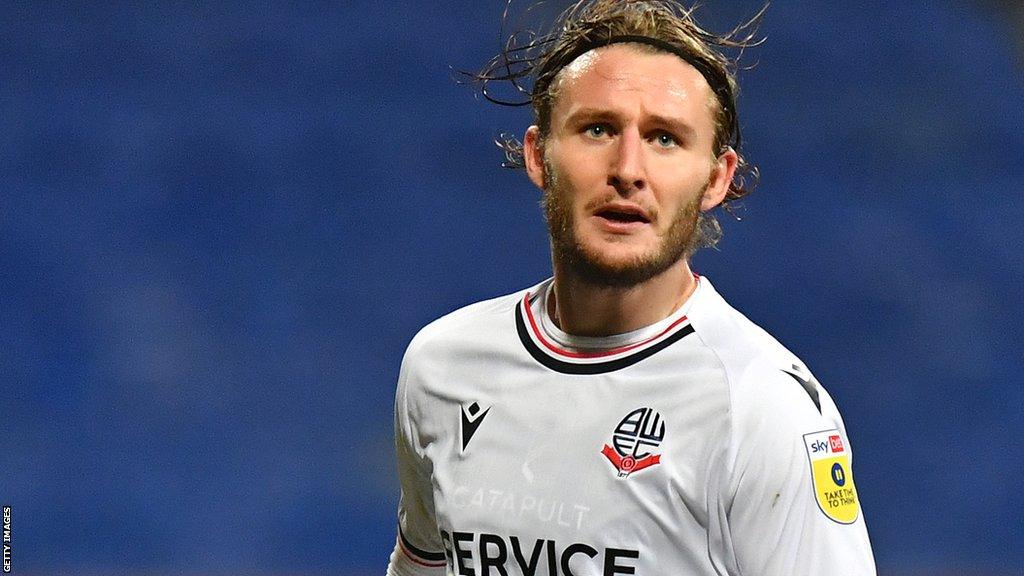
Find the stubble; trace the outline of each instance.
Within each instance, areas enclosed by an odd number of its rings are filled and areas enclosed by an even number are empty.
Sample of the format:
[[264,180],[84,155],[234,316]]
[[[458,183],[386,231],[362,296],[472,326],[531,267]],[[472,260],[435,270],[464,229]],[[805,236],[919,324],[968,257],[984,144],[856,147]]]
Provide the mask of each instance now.
[[[611,261],[603,254],[580,241],[576,233],[576,223],[571,201],[571,191],[565,188],[552,165],[545,159],[545,184],[542,202],[550,234],[553,258],[556,263],[570,270],[581,280],[592,285],[604,287],[630,287],[644,282],[661,274],[684,258],[689,258],[699,246],[702,215],[700,211],[700,202],[704,192],[710,184],[711,176],[691,201],[679,209],[673,217],[669,230],[658,247],[647,253],[637,255],[625,262]],[[597,199],[595,207],[612,201],[618,196],[611,192],[607,198]],[[651,210],[652,221],[661,216]]]

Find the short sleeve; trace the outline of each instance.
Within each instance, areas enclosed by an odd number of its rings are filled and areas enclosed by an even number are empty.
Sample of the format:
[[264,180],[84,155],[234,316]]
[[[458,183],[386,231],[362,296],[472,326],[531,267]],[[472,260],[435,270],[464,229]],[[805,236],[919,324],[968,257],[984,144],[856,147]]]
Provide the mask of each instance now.
[[875,576],[874,561],[853,477],[851,450],[845,429],[833,402],[808,373],[804,378],[776,370],[747,378],[737,394],[732,437],[732,469],[724,489],[731,495],[727,515],[728,529],[736,564],[741,574],[768,576],[819,576],[823,574],[842,574],[846,576]]
[[429,462],[418,447],[418,438],[409,404],[409,389],[415,382],[413,354],[414,341],[404,359],[396,391],[395,408],[395,443],[398,473],[401,492],[398,514],[398,533],[387,571],[388,576],[435,576],[444,572],[446,557],[436,524]]

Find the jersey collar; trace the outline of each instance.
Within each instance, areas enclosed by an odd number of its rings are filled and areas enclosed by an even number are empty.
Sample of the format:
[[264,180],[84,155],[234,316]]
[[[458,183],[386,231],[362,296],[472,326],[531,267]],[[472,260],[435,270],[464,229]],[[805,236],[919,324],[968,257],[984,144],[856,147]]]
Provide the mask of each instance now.
[[[547,317],[545,298],[551,279],[526,294],[516,307],[515,317],[517,332],[522,344],[534,359],[551,370],[566,374],[589,375],[606,373],[622,369],[641,361],[666,348],[695,331],[684,313],[700,292],[702,282],[698,281],[698,288],[681,309],[666,319],[655,324],[626,334],[603,338],[579,338],[557,331],[554,335],[545,330],[545,323],[551,324]],[[568,346],[563,343],[567,340],[584,346]],[[607,342],[607,347],[600,346]]]

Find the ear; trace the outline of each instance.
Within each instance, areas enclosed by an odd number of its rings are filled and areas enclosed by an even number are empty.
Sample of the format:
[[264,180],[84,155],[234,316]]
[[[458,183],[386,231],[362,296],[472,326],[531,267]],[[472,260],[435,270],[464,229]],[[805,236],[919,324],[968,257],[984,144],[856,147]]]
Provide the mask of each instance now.
[[702,197],[700,211],[706,212],[718,206],[724,199],[730,187],[738,162],[738,154],[729,146],[715,161],[715,165],[711,180]]
[[539,188],[543,191],[545,180],[545,170],[543,150],[539,127],[535,125],[531,125],[525,133],[523,144],[524,162],[527,173],[531,181]]

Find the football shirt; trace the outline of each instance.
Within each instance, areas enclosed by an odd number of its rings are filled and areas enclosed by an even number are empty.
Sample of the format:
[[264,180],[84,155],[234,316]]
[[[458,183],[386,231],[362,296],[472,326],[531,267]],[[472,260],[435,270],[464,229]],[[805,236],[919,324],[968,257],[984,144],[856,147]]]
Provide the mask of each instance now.
[[388,574],[549,575],[873,575],[873,558],[853,479],[851,450],[842,419],[831,398],[796,356],[726,303],[706,278],[699,278],[696,291],[677,312],[650,327],[606,338],[578,338],[560,331],[546,314],[551,279],[525,291],[468,306],[427,325],[410,343],[403,362],[396,395],[396,440],[402,496],[399,511],[399,533]]

